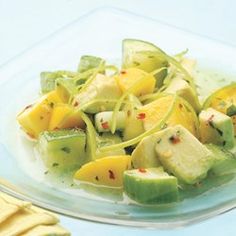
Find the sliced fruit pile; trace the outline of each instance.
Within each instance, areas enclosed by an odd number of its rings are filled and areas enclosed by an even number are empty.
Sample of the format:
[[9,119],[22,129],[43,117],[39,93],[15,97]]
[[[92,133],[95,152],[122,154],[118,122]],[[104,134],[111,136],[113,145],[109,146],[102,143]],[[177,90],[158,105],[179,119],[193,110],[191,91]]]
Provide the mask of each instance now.
[[38,149],[47,170],[53,173],[73,174],[75,183],[90,183],[97,187],[122,188],[128,197],[142,204],[157,204],[177,202],[181,185],[196,186],[210,175],[222,176],[236,171],[236,84],[234,83],[222,88],[210,95],[202,106],[199,100],[195,83],[194,72],[195,61],[185,57],[185,53],[181,53],[173,57],[152,44],[141,40],[125,39],[123,45],[122,69],[109,65],[102,58],[91,56],[82,56],[77,71],[41,72],[41,88],[42,96],[34,103],[26,107],[17,117],[18,122],[26,134],[37,142]]

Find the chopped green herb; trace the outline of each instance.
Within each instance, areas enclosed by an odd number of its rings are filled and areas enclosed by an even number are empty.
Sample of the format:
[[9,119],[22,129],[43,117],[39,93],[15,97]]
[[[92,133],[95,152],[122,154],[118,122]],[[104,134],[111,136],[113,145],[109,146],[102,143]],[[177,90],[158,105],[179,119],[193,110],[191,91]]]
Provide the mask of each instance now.
[[64,147],[60,149],[62,150],[62,151],[66,153],[70,153],[71,151],[69,147]]
[[162,141],[161,138],[157,140],[157,144],[158,144]]
[[221,100],[219,103],[219,105],[222,109],[223,108],[227,105],[225,101]]
[[231,105],[227,108],[226,114],[229,116],[233,116],[236,115],[236,105],[233,104]]
[[139,66],[141,64],[139,62],[135,61],[133,61],[133,63],[135,66]]
[[53,162],[52,167],[56,167],[59,166],[59,163],[54,163]]

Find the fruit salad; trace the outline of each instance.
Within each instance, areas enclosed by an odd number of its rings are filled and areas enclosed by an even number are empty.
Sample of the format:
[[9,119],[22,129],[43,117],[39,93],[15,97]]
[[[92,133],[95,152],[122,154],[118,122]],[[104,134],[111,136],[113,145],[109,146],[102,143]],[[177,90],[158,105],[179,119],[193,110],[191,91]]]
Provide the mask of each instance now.
[[90,184],[97,188],[120,188],[128,199],[141,204],[169,204],[181,201],[180,193],[199,186],[210,178],[216,178],[236,172],[236,83],[231,83],[215,91],[204,100],[200,99],[195,76],[195,69],[196,61],[187,57],[185,51],[173,56],[169,55],[154,44],[136,39],[124,39],[122,43],[122,55],[121,66],[108,64],[104,59],[96,56],[85,55],[81,57],[77,71],[49,71],[41,73],[41,94],[40,98],[24,108],[17,116],[17,120],[26,137],[37,143],[37,149],[47,172],[73,176],[75,185]]

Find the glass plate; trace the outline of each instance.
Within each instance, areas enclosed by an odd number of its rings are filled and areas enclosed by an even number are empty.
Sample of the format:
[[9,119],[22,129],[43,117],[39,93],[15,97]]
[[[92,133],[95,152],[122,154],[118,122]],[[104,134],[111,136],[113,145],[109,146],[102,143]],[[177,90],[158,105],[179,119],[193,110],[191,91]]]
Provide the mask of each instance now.
[[[15,118],[17,113],[28,103],[37,97],[39,89],[39,75],[41,71],[61,69],[75,69],[81,55],[86,54],[97,55],[107,59],[111,62],[121,58],[121,41],[125,38],[136,38],[152,42],[173,55],[187,48],[190,56],[198,60],[200,68],[216,71],[210,77],[214,84],[230,82],[219,76],[219,72],[227,74],[227,78],[236,79],[231,75],[236,75],[236,49],[220,43],[149,19],[116,9],[108,8],[102,8],[93,11],[60,30],[0,68],[0,161],[0,174],[1,190],[5,191],[21,198],[31,201],[37,205],[56,212],[81,219],[113,224],[147,227],[166,228],[177,227],[197,222],[224,212],[235,207],[236,203],[236,181],[226,179],[226,184],[220,183],[220,185],[198,196],[186,199],[174,205],[158,206],[141,206],[133,204],[127,204],[114,200],[105,200],[101,198],[94,198],[89,195],[74,194],[49,184],[42,178],[38,180],[38,170],[34,164],[35,160],[33,150],[28,142],[21,138]],[[208,80],[204,76],[202,80]]]

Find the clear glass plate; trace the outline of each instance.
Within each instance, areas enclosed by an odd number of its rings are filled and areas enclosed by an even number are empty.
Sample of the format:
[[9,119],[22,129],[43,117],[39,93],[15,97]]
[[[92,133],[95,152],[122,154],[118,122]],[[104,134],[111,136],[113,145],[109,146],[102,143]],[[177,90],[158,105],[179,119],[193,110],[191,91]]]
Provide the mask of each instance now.
[[[197,222],[227,211],[236,206],[236,181],[234,177],[230,176],[221,179],[213,189],[194,197],[189,197],[182,201],[173,205],[159,206],[143,206],[132,204],[126,204],[115,199],[107,200],[98,197],[94,198],[89,195],[72,193],[65,191],[60,187],[56,187],[47,183],[44,178],[37,178],[39,170],[36,168],[33,150],[29,143],[21,137],[15,118],[17,113],[27,104],[38,96],[39,86],[39,75],[41,71],[61,69],[75,69],[81,55],[86,54],[98,55],[107,59],[111,62],[121,58],[121,41],[125,38],[136,38],[149,41],[154,43],[168,52],[174,54],[188,48],[190,56],[198,60],[199,68],[206,71],[215,71],[210,77],[201,77],[205,84],[205,89],[211,90],[215,87],[235,79],[236,71],[235,63],[236,59],[236,49],[212,40],[180,30],[153,20],[111,8],[102,8],[94,11],[70,24],[28,50],[0,68],[0,174],[1,190],[5,191],[24,199],[29,200],[37,205],[72,217],[105,223],[134,226],[166,228],[177,227]],[[222,78],[219,74],[227,75],[228,79]]]

